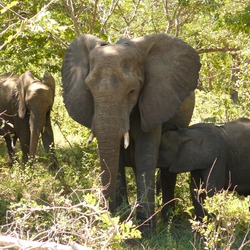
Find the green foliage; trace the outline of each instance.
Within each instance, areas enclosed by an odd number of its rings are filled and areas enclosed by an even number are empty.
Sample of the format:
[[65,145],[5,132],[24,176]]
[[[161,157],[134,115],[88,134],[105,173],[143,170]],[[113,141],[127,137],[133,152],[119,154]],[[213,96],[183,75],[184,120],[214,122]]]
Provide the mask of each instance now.
[[249,1],[246,5],[242,5],[242,3],[236,1],[232,3],[231,1],[227,1],[226,5],[231,5],[226,7],[231,9],[230,13],[225,13],[225,15],[221,17],[222,25],[226,25],[231,29],[239,33],[242,32],[246,32],[244,33],[249,34],[250,30],[250,5]]
[[229,193],[228,191],[224,191],[217,194],[210,198],[206,198],[204,203],[204,207],[211,216],[211,217],[205,216],[202,222],[198,221],[192,219],[190,220],[192,227],[196,234],[200,234],[202,240],[204,245],[204,249],[244,249],[244,247],[250,246],[249,229],[250,231],[250,214],[249,210],[250,198],[249,196],[244,198],[238,197],[233,193]]
[[[222,123],[234,120],[240,117],[250,117],[250,111],[248,103],[246,101],[245,96],[247,92],[239,92],[239,101],[235,104],[228,93],[227,95],[225,92],[212,90],[213,91],[201,91],[197,90],[196,93],[196,102],[194,114],[192,119],[192,123],[207,122],[213,122]],[[205,113],[204,111],[205,108]]]

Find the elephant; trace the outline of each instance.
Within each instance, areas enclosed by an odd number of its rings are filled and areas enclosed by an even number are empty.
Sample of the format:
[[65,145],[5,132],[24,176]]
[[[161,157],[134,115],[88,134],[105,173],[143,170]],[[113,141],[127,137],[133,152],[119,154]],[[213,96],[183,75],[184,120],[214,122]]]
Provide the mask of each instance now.
[[30,71],[27,71],[20,76],[13,74],[5,74],[0,79],[0,134],[4,136],[8,150],[10,164],[12,164],[14,159],[14,149],[17,139],[19,139],[22,152],[22,159],[24,163],[28,161],[29,158],[34,158],[36,153],[40,134],[42,134],[42,139],[45,150],[47,153],[53,151],[54,141],[54,137],[50,119],[50,115],[54,100],[55,92],[55,83],[54,79],[50,73],[46,72],[45,73],[42,81],[34,77]]
[[[187,128],[178,128],[174,130],[165,132],[162,137],[159,155],[158,167],[170,169],[168,170],[174,174],[185,172],[191,172],[191,176],[190,189],[196,215],[197,219],[202,219],[207,213],[203,209],[202,204],[206,196],[212,197],[217,192],[224,189],[231,191],[235,191],[241,195],[250,195],[250,139],[250,119],[246,118],[239,118],[239,119],[219,125],[211,123],[201,123],[195,124]],[[199,188],[207,190],[199,196],[196,192]],[[169,182],[166,178],[164,182]]]
[[[97,140],[102,175],[101,176],[104,193],[109,203],[110,212],[116,211],[123,201],[127,202],[127,195],[125,175],[125,166],[133,167],[136,178],[138,207],[136,212],[138,223],[142,223],[140,230],[145,233],[154,231],[155,225],[154,213],[155,187],[155,174],[162,131],[176,123],[180,125],[188,125],[192,116],[194,105],[194,91],[198,84],[199,71],[201,66],[198,53],[190,45],[178,38],[163,34],[154,34],[132,39],[121,39],[114,44],[106,43],[94,35],[86,34],[80,34],[67,48],[64,57],[61,71],[62,77],[64,103],[69,114],[74,120],[90,129]],[[184,101],[188,106],[183,105]]]

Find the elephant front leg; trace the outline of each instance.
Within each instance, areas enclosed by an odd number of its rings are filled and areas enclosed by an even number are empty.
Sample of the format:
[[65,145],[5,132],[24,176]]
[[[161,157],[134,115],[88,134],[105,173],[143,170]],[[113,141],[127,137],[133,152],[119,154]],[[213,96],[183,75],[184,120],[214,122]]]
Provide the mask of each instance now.
[[152,131],[148,133],[141,132],[136,139],[135,146],[135,162],[136,166],[135,173],[136,171],[137,193],[138,206],[137,211],[137,219],[140,226],[141,231],[146,234],[151,233],[155,231],[155,220],[154,216],[155,206],[155,172],[157,163],[159,148],[161,132],[161,127],[157,127]]
[[123,149],[121,147],[120,153],[119,166],[117,180],[116,198],[116,205],[119,209],[119,206],[124,205],[128,205],[127,187],[125,173],[125,162]]
[[203,202],[206,197],[206,193],[204,183],[201,177],[201,171],[199,170],[195,170],[191,172],[190,192],[194,208],[195,214],[197,219],[200,220],[206,215],[207,215],[206,212],[203,207]]
[[162,217],[164,221],[169,222],[170,219],[174,211],[175,206],[174,197],[174,192],[176,183],[177,175],[169,172],[168,169],[162,168],[160,170],[160,174],[162,193],[162,199],[163,207],[161,213],[162,211]]
[[53,152],[54,148],[54,136],[51,123],[50,117],[50,113],[49,112],[46,116],[46,123],[44,128],[42,132],[42,140],[44,148],[46,152],[46,153]]
[[15,153],[14,148],[16,144],[17,138],[15,135],[12,137],[9,135],[5,136],[5,138],[4,136],[5,140],[7,146],[9,158],[9,164],[11,167],[14,161],[14,159]]
[[52,128],[50,116],[50,111],[46,116],[46,123],[44,128],[42,132],[42,140],[44,148],[46,153],[49,153],[51,163],[49,167],[49,170],[53,171],[58,170],[58,164],[56,155],[54,147],[54,136]]
[[29,152],[30,134],[28,115],[26,114],[25,113],[25,118],[23,119],[17,117],[14,124],[16,129],[17,136],[19,139],[22,152],[22,160],[25,164],[28,160]]
[[155,206],[155,168],[152,166],[150,170],[141,170],[141,169],[136,171],[137,193],[137,199],[138,205],[136,213],[137,217],[137,221],[139,226],[139,228],[143,233],[147,234],[151,233],[155,231],[155,220],[154,216]]

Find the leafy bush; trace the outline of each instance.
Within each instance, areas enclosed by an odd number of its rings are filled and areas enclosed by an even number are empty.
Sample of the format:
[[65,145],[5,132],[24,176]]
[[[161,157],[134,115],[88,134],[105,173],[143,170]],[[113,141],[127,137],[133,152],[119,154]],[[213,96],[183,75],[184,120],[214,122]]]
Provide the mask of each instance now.
[[249,112],[246,107],[241,100],[237,103],[234,103],[230,97],[230,95],[223,92],[209,91],[211,92],[203,91],[196,91],[196,101],[194,113],[192,120],[192,123],[207,122],[221,123],[231,121],[236,119],[240,117],[249,117]]
[[131,238],[141,238],[140,233],[133,224],[130,218],[121,223],[120,217],[112,217],[108,211],[108,206],[103,196],[101,188],[94,188],[82,190],[74,190],[71,194],[64,196],[57,194],[53,201],[50,205],[39,204],[35,201],[22,199],[17,203],[13,203],[9,208],[7,215],[7,224],[2,226],[2,231],[9,235],[19,235],[20,238],[39,241],[53,241],[58,243],[67,244],[74,242],[82,245],[99,249],[120,248],[120,243],[126,239]]
[[239,197],[234,193],[226,191],[223,191],[218,193],[212,197],[205,199],[204,204],[204,209],[212,216],[205,216],[202,221],[198,221],[194,219],[190,220],[193,230],[196,236],[200,235],[204,249],[242,249],[246,246],[250,247],[250,213],[249,208],[250,200],[250,196],[246,197]]

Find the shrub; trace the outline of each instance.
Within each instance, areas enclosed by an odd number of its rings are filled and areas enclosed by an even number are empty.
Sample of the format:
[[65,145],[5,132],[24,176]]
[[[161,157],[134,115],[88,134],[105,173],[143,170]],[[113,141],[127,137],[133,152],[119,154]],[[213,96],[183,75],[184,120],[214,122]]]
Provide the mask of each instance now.
[[140,233],[134,226],[129,217],[126,221],[121,222],[119,217],[112,217],[108,211],[107,205],[100,188],[91,188],[93,189],[76,190],[67,196],[57,196],[51,205],[40,205],[35,201],[22,199],[17,203],[13,203],[7,213],[7,224],[2,226],[2,231],[9,235],[19,236],[20,238],[38,241],[52,241],[63,244],[77,243],[81,245],[99,249],[119,249],[122,241],[129,238],[140,238]]
[[206,198],[204,202],[204,209],[212,216],[205,216],[202,221],[198,221],[194,219],[190,219],[192,229],[195,233],[195,235],[199,234],[201,238],[202,244],[204,244],[204,249],[242,249],[246,246],[250,246],[249,232],[250,230],[250,213],[249,208],[250,200],[250,196],[246,197],[239,197],[232,192],[226,191],[222,191],[211,197]]

